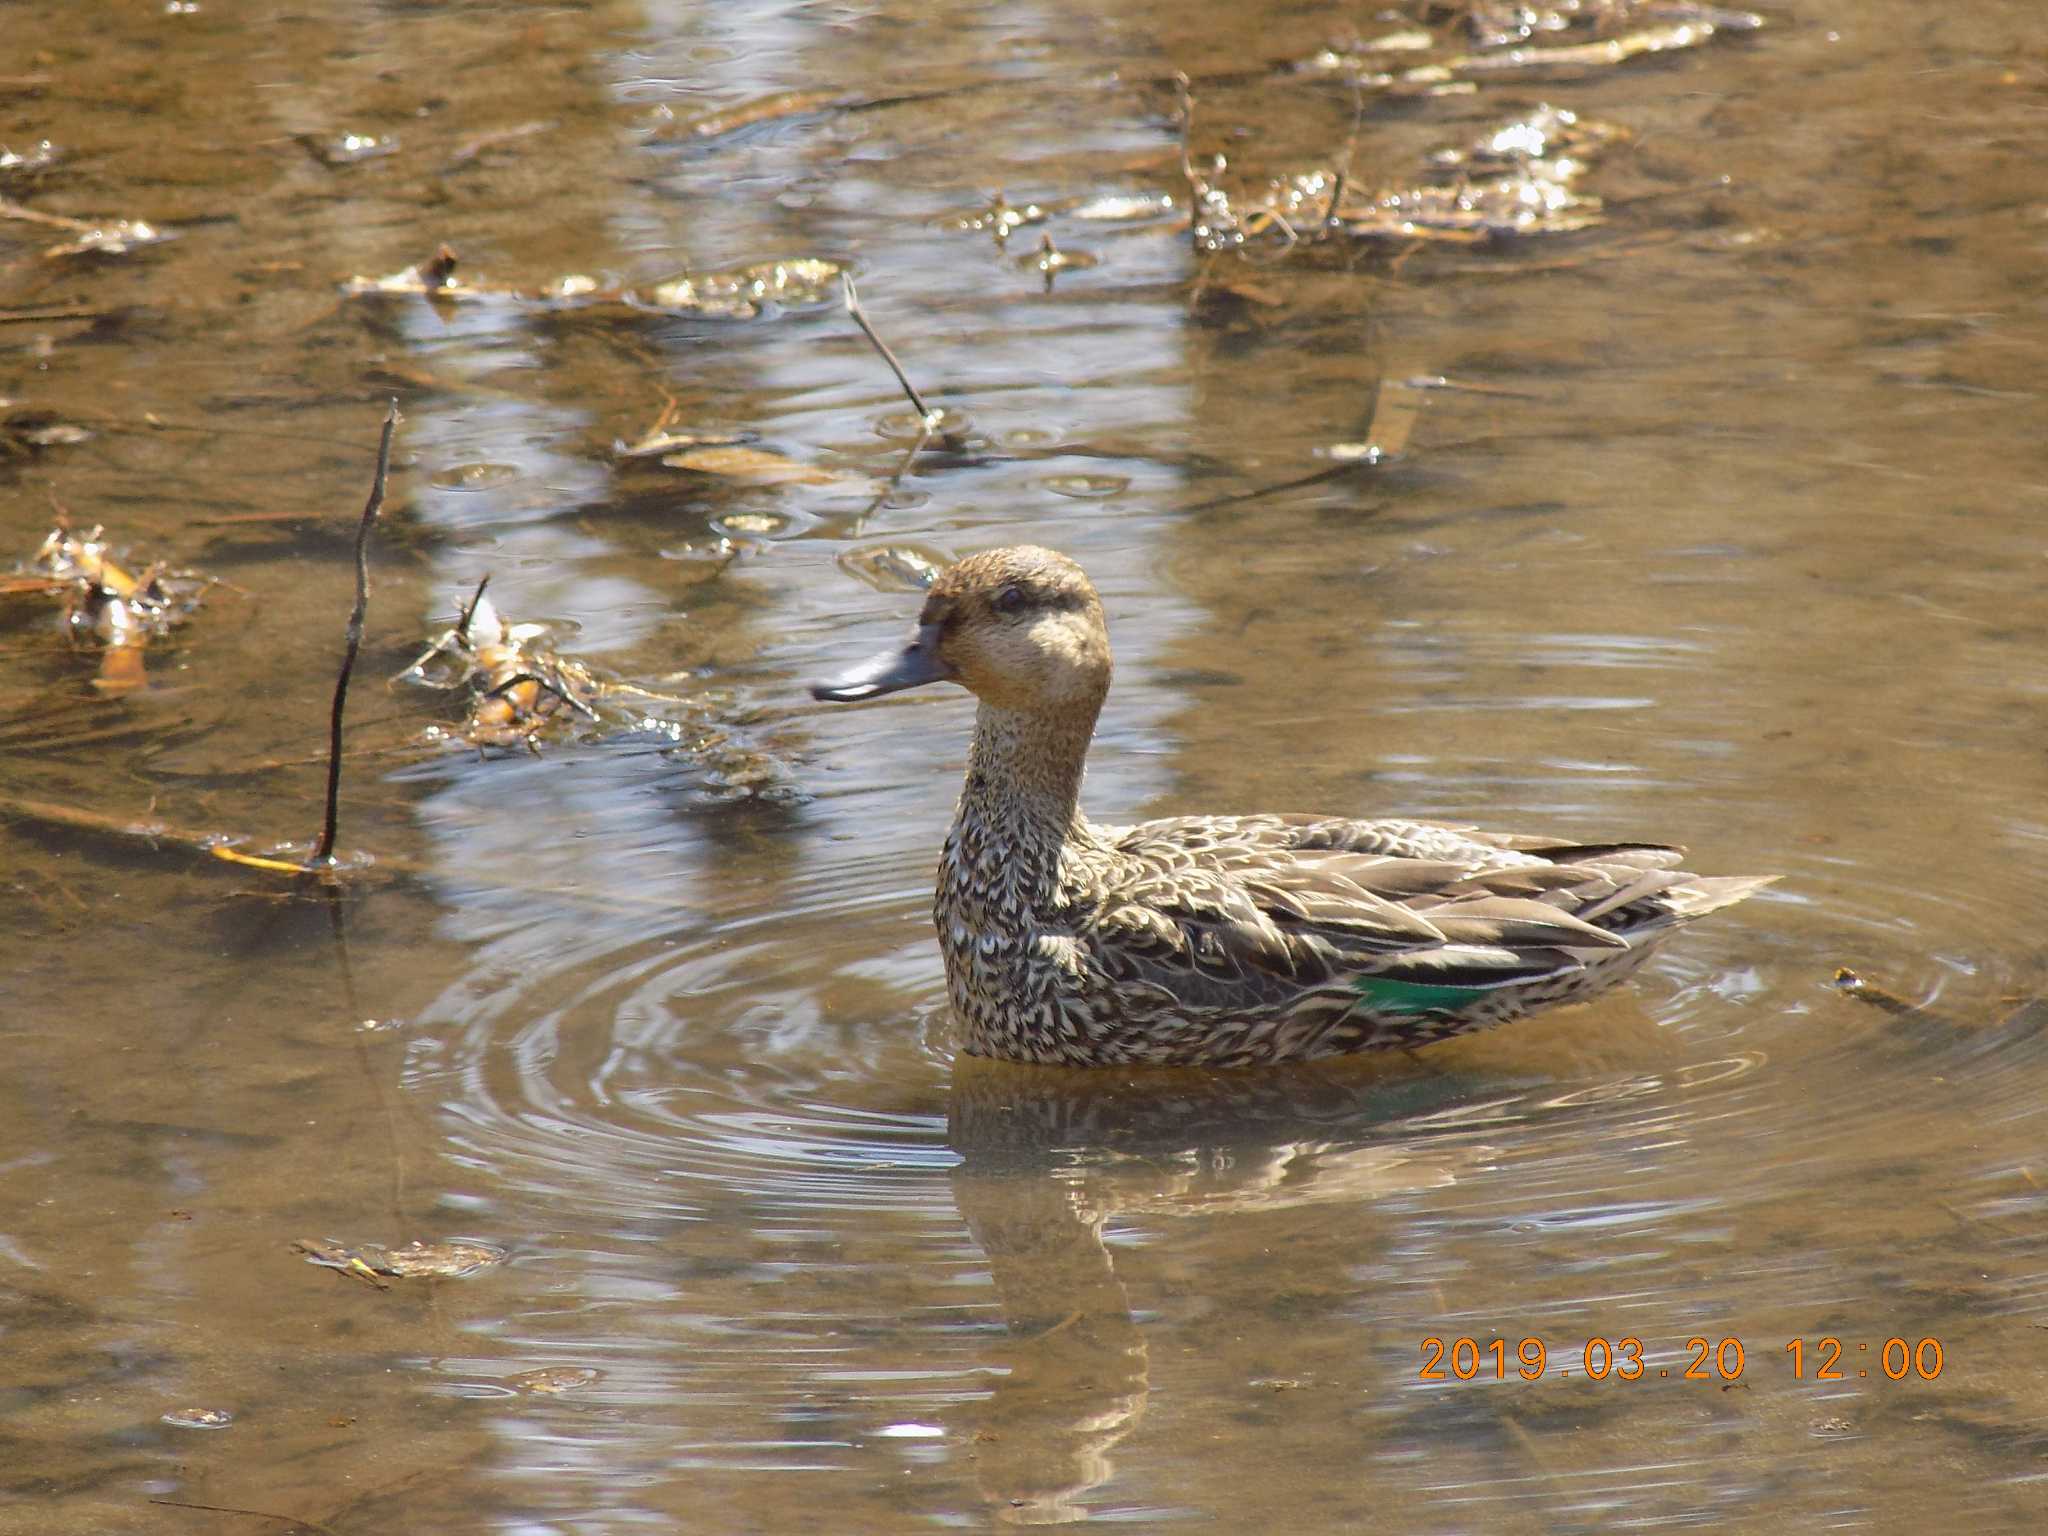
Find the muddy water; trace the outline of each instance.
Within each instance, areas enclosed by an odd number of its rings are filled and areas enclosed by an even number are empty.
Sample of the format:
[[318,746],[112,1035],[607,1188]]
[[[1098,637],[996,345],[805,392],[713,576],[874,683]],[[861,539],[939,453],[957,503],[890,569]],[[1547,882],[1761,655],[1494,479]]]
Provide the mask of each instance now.
[[[2048,1212],[2043,649],[2048,66],[2027,4],[1799,6],[1754,37],[1565,78],[1368,104],[1352,174],[1381,187],[1514,109],[1546,98],[1630,131],[1590,178],[1607,223],[1546,242],[1203,262],[1170,222],[1046,225],[1097,264],[1042,276],[954,217],[986,203],[1181,191],[1170,74],[1197,78],[1197,147],[1226,147],[1247,182],[1332,156],[1352,124],[1350,92],[1251,68],[1392,23],[1311,7],[390,6],[105,8],[16,0],[0,14],[0,147],[59,146],[57,166],[0,191],[42,213],[150,219],[176,238],[123,256],[45,258],[51,226],[0,220],[0,396],[95,435],[0,458],[0,547],[28,556],[60,508],[137,552],[218,579],[197,615],[147,652],[148,687],[108,697],[42,598],[0,597],[0,989],[0,1529],[188,1532],[249,1523],[151,1500],[262,1511],[334,1530],[869,1530],[1091,1519],[1236,1530],[2037,1529],[2048,1494]],[[916,598],[860,579],[878,550],[944,556],[1026,538],[1074,551],[1106,593],[1121,665],[1087,792],[1099,813],[1313,807],[1687,842],[1703,870],[1785,874],[1771,894],[1697,928],[1600,1004],[1404,1058],[1243,1076],[1065,1076],[955,1059],[925,905],[968,725],[957,695],[827,712],[800,685],[901,634]],[[917,382],[965,425],[888,489],[914,426],[886,371],[836,309],[735,320],[340,297],[342,279],[401,270],[447,240],[483,280],[631,284],[795,255],[844,261]],[[385,686],[487,573],[502,607],[596,669],[672,701],[530,755],[433,748],[444,699]],[[352,730],[342,840],[376,862],[333,901],[206,858],[185,833],[302,840],[318,825],[322,733],[382,401],[403,409]],[[612,459],[674,401],[672,420],[852,477],[830,485],[750,485]],[[293,1241],[491,1243],[504,1259],[463,1279],[366,1281],[307,1263]],[[710,137],[693,119],[788,90],[940,96],[787,115]],[[1252,496],[1332,465],[1317,451],[1396,430],[1392,464]],[[1844,963],[1926,1008],[1888,1014],[1829,987]],[[391,153],[335,164],[347,133],[395,140]],[[1618,1351],[1606,1380],[1587,1380],[1588,1339]]]

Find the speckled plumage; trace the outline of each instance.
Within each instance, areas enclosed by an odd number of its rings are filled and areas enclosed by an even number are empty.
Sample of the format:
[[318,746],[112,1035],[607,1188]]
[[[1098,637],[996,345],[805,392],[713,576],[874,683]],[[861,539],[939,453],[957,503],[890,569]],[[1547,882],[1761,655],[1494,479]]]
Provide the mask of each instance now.
[[912,646],[817,694],[852,700],[940,679],[961,682],[981,699],[965,785],[941,856],[934,910],[952,1000],[972,1054],[1065,1065],[1160,1064],[1252,1065],[1435,1041],[1598,992],[1636,970],[1657,942],[1687,920],[1743,898],[1773,877],[1700,877],[1678,868],[1679,849],[1640,843],[1586,845],[1414,821],[1271,815],[1168,818],[1117,828],[1091,823],[1077,805],[1083,764],[1111,671],[1100,601],[1078,567],[1053,551],[1022,547],[971,556],[933,583]]

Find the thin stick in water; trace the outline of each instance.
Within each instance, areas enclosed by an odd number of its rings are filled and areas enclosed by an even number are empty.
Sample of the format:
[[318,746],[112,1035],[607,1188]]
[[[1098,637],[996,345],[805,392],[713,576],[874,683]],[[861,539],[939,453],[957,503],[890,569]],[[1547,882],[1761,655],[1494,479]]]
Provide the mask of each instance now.
[[332,1528],[317,1521],[249,1508],[215,1505],[157,1497],[153,1497],[148,1501],[154,1505],[247,1516],[295,1526],[327,1536],[337,1536]]
[[1176,91],[1180,117],[1179,151],[1183,173],[1191,188],[1196,188],[1200,182],[1193,168],[1191,146],[1194,105],[1190,80],[1185,72],[1176,71],[1172,78]]
[[932,418],[927,417],[923,421],[918,435],[888,480],[854,521],[852,529],[854,535],[859,536],[865,532],[867,520],[880,510],[889,497],[897,491],[915,458],[931,439],[935,425]]
[[1331,227],[1337,220],[1339,204],[1348,183],[1353,155],[1361,128],[1365,104],[1363,86],[1358,72],[1355,68],[1350,75],[1354,109],[1351,125],[1339,160],[1335,169],[1330,192],[1315,238],[1319,240],[1327,238]]
[[491,575],[487,572],[480,580],[468,604],[462,609],[456,629],[456,635],[465,645],[469,644],[471,626],[478,608],[482,601]]
[[361,644],[366,618],[368,594],[367,548],[368,534],[383,505],[393,436],[398,415],[396,398],[390,403],[381,433],[373,483],[357,532],[355,543],[356,597],[347,628],[346,647],[333,698],[323,831],[307,866],[331,863],[338,823],[338,797],[341,768],[343,722],[348,685]]
[[937,425],[943,414],[929,406],[911,383],[899,361],[868,320],[859,303],[854,283],[850,274],[842,274],[843,293],[846,310],[892,371],[928,431]]

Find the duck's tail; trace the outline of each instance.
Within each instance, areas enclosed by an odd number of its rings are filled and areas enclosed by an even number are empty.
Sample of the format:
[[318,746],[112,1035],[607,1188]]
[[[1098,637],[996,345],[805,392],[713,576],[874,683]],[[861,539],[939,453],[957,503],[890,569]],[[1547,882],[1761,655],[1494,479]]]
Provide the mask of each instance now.
[[1781,878],[1776,875],[1757,877],[1695,877],[1661,891],[1660,898],[1680,920],[1689,920],[1737,903]]

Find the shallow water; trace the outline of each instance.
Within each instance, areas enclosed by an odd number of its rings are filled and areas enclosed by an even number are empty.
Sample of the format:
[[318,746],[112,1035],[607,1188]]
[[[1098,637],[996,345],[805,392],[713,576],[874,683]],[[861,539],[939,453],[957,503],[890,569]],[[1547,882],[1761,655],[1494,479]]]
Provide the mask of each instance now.
[[[869,1530],[1089,1519],[1240,1530],[2038,1529],[2048,1497],[2048,1215],[2043,648],[2048,63],[2027,4],[1799,6],[1755,36],[1564,79],[1369,106],[1353,164],[1374,185],[1546,98],[1631,132],[1590,174],[1604,227],[1495,247],[1202,261],[1170,221],[1049,220],[1059,247],[1099,257],[1053,282],[957,217],[987,204],[1182,192],[1171,73],[1196,77],[1196,139],[1252,178],[1328,158],[1352,122],[1348,90],[1257,72],[1369,22],[1318,7],[385,6],[110,8],[89,33],[55,0],[0,16],[0,147],[52,139],[66,158],[12,198],[47,213],[150,219],[177,238],[116,258],[45,258],[46,227],[0,219],[0,396],[96,434],[0,459],[0,550],[32,554],[59,507],[139,553],[219,579],[196,616],[147,652],[148,688],[107,698],[43,601],[0,596],[0,910],[12,935],[0,1019],[0,1529],[188,1532],[226,1519],[150,1499],[269,1512],[335,1530]],[[1699,869],[1787,878],[1687,934],[1599,1004],[1399,1057],[1264,1074],[1054,1074],[955,1058],[926,906],[969,721],[957,694],[828,710],[801,685],[901,636],[917,599],[861,574],[888,548],[941,557],[1026,539],[1071,550],[1103,589],[1120,661],[1087,792],[1108,818],[1200,808],[1399,813],[1689,844]],[[443,700],[386,687],[488,572],[499,605],[605,675],[676,697],[667,722],[486,756],[421,743]],[[449,241],[469,275],[535,288],[570,272],[625,285],[797,255],[842,260],[920,389],[967,424],[888,488],[916,426],[886,370],[837,308],[728,320],[339,296],[342,279],[396,272]],[[376,861],[332,903],[194,852],[181,830],[304,840],[317,825],[326,712],[382,401],[403,409],[355,701],[342,842]],[[747,485],[612,458],[669,399],[681,427],[758,432],[760,449],[849,474],[837,485]],[[372,1283],[308,1264],[295,1239],[472,1240],[506,1256],[467,1278]],[[794,114],[707,139],[649,136],[781,90],[935,97]],[[1393,463],[1254,496],[1333,465],[1325,451],[1413,422]],[[1640,1341],[1641,1379],[1585,1379],[1592,1339]],[[1829,985],[1844,964],[1925,1008],[1889,1014]],[[1939,1376],[1886,1379],[1892,1339],[1939,1341]],[[394,152],[340,166],[311,151],[351,133],[396,138]]]

